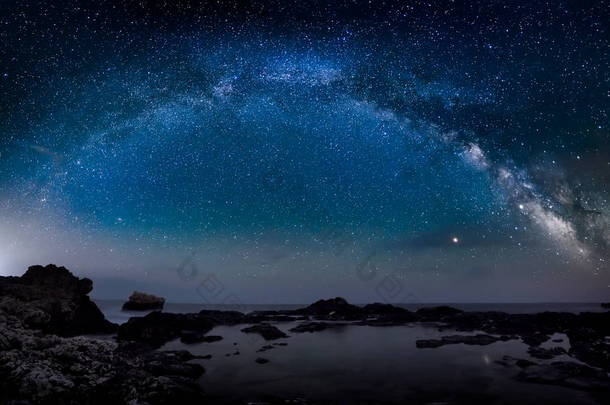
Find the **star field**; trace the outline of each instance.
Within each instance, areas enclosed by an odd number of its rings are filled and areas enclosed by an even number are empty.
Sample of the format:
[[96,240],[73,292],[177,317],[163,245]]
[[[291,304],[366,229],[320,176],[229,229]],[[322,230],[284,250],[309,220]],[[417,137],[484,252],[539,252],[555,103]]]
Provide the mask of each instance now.
[[599,2],[367,2],[198,2],[181,0],[173,2],[8,1],[0,5],[0,130],[0,273],[17,273],[33,261],[58,262],[109,280],[108,287],[143,280],[170,295],[193,289],[177,281],[173,270],[192,253],[200,266],[231,285],[245,301],[306,301],[327,293],[370,301],[374,288],[353,278],[361,260],[374,254],[374,268],[397,277],[425,300],[537,299],[581,299],[604,296],[610,286],[607,263],[610,244],[608,110],[610,93],[607,3]]

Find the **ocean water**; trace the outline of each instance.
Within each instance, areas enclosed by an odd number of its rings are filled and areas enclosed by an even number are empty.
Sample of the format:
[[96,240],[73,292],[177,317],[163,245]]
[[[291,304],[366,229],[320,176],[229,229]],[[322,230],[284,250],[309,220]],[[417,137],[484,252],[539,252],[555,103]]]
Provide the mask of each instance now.
[[[270,343],[257,335],[240,332],[246,325],[216,327],[208,334],[219,335],[224,338],[218,342],[186,345],[177,340],[168,343],[159,350],[188,350],[197,355],[213,355],[210,360],[194,360],[204,366],[206,371],[199,381],[205,391],[214,398],[215,403],[253,403],[280,398],[294,400],[303,399],[328,403],[498,404],[601,404],[587,392],[555,386],[519,382],[514,379],[519,370],[515,368],[507,368],[497,363],[505,355],[545,362],[528,356],[527,346],[518,340],[499,342],[485,346],[451,345],[430,349],[417,349],[415,342],[419,339],[439,338],[457,332],[440,330],[432,325],[420,324],[386,327],[350,326],[313,333],[297,334],[288,330],[298,324],[294,322],[283,322],[274,324],[291,336]],[[576,312],[602,310],[597,304],[453,304],[465,310],[499,310],[515,313],[541,312],[546,310]],[[269,309],[289,309],[301,306],[250,306],[237,308],[169,303],[164,310],[170,312],[195,312],[202,309],[237,309],[245,311]],[[131,316],[143,313],[121,312],[119,301],[96,301],[108,318],[116,322],[124,322]],[[551,338],[562,342],[547,341],[542,347],[560,346],[569,349],[569,339],[564,335],[557,334]],[[565,354],[548,361],[575,360]],[[409,309],[436,304],[406,305]],[[255,360],[260,357],[270,361],[259,365]],[[273,349],[260,352],[261,347],[272,344]],[[280,346],[272,343],[286,343]]]

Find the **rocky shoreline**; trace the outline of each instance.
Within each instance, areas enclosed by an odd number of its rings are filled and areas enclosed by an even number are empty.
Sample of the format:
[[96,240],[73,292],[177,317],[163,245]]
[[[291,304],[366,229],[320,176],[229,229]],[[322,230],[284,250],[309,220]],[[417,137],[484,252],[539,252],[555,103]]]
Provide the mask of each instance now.
[[[518,340],[529,346],[529,353],[534,359],[551,360],[557,356],[570,356],[572,361],[537,362],[505,356],[496,363],[516,369],[518,381],[568,387],[592,392],[607,399],[610,389],[610,312],[576,314],[557,312],[546,312],[535,314],[509,314],[501,312],[466,312],[447,306],[424,308],[414,311],[387,304],[352,305],[342,298],[321,300],[301,309],[276,311],[259,311],[245,314],[237,311],[204,311],[184,314],[153,312],[118,325],[109,322],[88,296],[93,287],[91,280],[76,278],[65,268],[51,265],[30,267],[22,277],[0,277],[0,404],[99,404],[113,401],[118,404],[202,403],[207,397],[197,380],[206,370],[194,360],[201,359],[185,351],[155,351],[169,341],[178,339],[187,344],[221,340],[223,336],[207,335],[214,327],[222,325],[240,325],[242,333],[257,334],[268,341],[291,337],[274,325],[286,322],[298,322],[289,333],[316,333],[331,328],[351,326],[385,327],[418,323],[452,332],[439,339],[418,340],[417,348],[428,350],[447,345],[488,345],[499,341]],[[569,337],[570,349],[540,347],[557,332]],[[102,334],[111,336],[103,339],[89,336]],[[269,361],[260,357],[256,363],[264,364]],[[473,332],[468,335],[455,333]]]
[[92,289],[92,280],[76,278],[66,268],[51,265],[30,267],[22,277],[0,277],[0,404],[105,404],[112,402],[119,404],[160,404],[175,401],[179,403],[200,403],[204,396],[196,380],[205,370],[199,365],[188,362],[196,358],[188,352],[154,352],[128,343],[77,335],[106,334],[116,333],[118,326],[108,321],[87,295]]

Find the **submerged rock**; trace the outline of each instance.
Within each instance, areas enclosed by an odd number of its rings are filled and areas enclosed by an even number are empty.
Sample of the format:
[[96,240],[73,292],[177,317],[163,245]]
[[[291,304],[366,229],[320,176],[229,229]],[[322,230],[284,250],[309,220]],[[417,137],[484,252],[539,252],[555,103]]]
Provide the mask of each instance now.
[[462,343],[468,345],[486,345],[501,341],[507,341],[513,338],[509,336],[502,336],[498,337],[484,334],[479,334],[475,335],[458,335],[444,336],[439,339],[425,339],[416,341],[416,347],[421,348],[435,348],[446,345]]
[[342,323],[320,322],[307,322],[299,325],[289,330],[295,333],[302,333],[309,332],[309,333],[322,331],[328,329],[334,329],[344,327],[348,325]]
[[559,347],[555,347],[548,349],[543,348],[539,347],[530,347],[528,350],[528,354],[532,357],[539,359],[551,359],[557,356],[567,354],[567,351],[563,348]]
[[533,333],[535,334],[530,334],[522,335],[522,342],[529,346],[536,347],[543,343],[544,343],[550,339],[550,336],[544,334],[538,333]]
[[257,353],[262,352],[263,352],[274,349],[277,346],[271,345],[265,345],[256,351]]
[[124,310],[137,311],[154,310],[159,309],[163,309],[165,303],[165,299],[151,294],[147,294],[142,292],[134,291],[127,301],[123,304],[122,309]]
[[502,365],[506,367],[516,366],[520,368],[526,368],[533,365],[537,365],[538,363],[533,362],[529,360],[523,359],[518,359],[508,355],[505,355],[501,360],[497,360],[496,363]]
[[207,343],[211,343],[219,341],[224,338],[221,336],[211,335],[207,335],[202,333],[194,332],[184,332],[181,337],[181,342],[186,344]]
[[260,335],[266,340],[274,340],[282,338],[286,338],[289,336],[276,327],[272,325],[263,323],[263,324],[256,325],[242,329],[242,332],[247,333],[255,333]]
[[216,324],[211,318],[197,314],[180,314],[157,312],[153,312],[143,317],[133,317],[119,327],[117,339],[127,341],[135,341],[147,344],[153,348],[157,348],[168,342],[181,336],[186,331],[190,331],[204,334],[210,331]]
[[264,358],[260,358],[260,357],[256,359],[255,362],[259,364],[265,364],[270,362],[270,360]]

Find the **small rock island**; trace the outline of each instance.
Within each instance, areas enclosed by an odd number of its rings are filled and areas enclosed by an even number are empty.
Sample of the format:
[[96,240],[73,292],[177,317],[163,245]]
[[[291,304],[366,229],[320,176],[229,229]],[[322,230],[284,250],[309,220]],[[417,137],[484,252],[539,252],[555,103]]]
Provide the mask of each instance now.
[[165,299],[151,294],[147,294],[139,291],[134,291],[130,297],[128,301],[123,304],[122,309],[125,311],[143,311],[152,310],[163,309],[165,303]]

